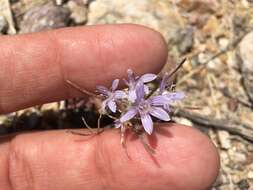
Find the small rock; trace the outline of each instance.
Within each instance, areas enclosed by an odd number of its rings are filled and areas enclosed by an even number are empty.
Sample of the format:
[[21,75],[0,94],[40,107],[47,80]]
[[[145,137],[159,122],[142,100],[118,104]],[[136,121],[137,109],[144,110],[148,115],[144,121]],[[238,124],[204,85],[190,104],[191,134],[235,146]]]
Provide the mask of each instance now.
[[8,23],[4,16],[0,15],[0,33],[2,33],[3,34],[7,32],[8,28]]
[[247,147],[247,149],[249,152],[253,152],[253,145],[251,144],[250,143]]
[[244,179],[242,180],[238,183],[240,190],[248,190],[250,186],[247,180]]
[[69,1],[67,5],[70,10],[71,10],[71,14],[70,16],[74,21],[77,24],[82,24],[86,22],[87,20],[87,11],[88,11],[86,6],[83,2],[73,1]]
[[220,158],[223,164],[228,165],[230,161],[230,159],[226,151],[225,150],[221,150],[223,151],[220,151]]
[[221,147],[225,149],[229,149],[231,146],[230,134],[226,131],[218,131],[218,137]]
[[232,178],[233,182],[236,184],[241,182],[241,180],[242,180],[240,175],[233,175]]
[[63,0],[54,0],[56,1],[56,5],[58,5],[58,6],[63,4]]
[[224,172],[220,172],[219,176],[217,177],[215,183],[214,182],[213,187],[218,187],[222,185],[223,184],[227,184],[228,182],[227,176],[226,176]]
[[247,176],[249,179],[253,179],[253,171],[249,171],[247,175]]
[[183,29],[182,29],[179,34],[179,38],[180,40],[178,44],[178,48],[179,52],[183,54],[189,52],[192,48],[194,41],[194,31],[192,27],[187,27]]
[[203,27],[203,29],[202,29],[204,34],[207,36],[212,36],[210,35],[218,36],[220,32],[220,24],[218,19],[216,18],[218,17],[212,16],[211,15],[207,22]]
[[3,125],[6,119],[6,116],[4,115],[0,115],[0,125]]
[[226,38],[220,38],[219,41],[220,49],[223,50],[227,48],[229,44],[229,40]]
[[51,29],[58,28],[60,28],[66,26],[69,21],[69,19],[70,13],[68,9],[58,6],[53,5],[55,4],[49,3],[44,5],[34,7],[27,12],[24,16],[20,26],[20,33],[27,33],[34,32]]
[[208,55],[204,53],[199,53],[197,57],[198,63],[201,64],[206,62],[210,59],[210,55]]
[[193,27],[187,26],[189,27],[181,28],[177,28],[174,34],[170,37],[169,42],[170,45],[174,45],[176,46],[178,51],[182,54],[189,52],[192,48],[194,41],[194,31]]
[[218,4],[217,0],[204,0],[206,1],[198,0],[179,0],[178,4],[182,7],[188,11],[192,11],[203,12],[209,12],[211,13],[218,9]]
[[237,99],[234,98],[230,98],[227,103],[227,106],[230,111],[235,112],[238,108],[239,104]]
[[247,24],[247,16],[243,15],[245,14],[239,13],[241,14],[235,14],[232,19],[233,31],[235,36],[239,36],[240,35],[244,32],[245,32],[245,30],[247,27],[246,28]]
[[238,48],[237,54],[239,58],[239,66],[241,70],[242,74],[243,80],[244,85],[251,101],[252,103],[253,101],[253,61],[252,63],[253,57],[253,32],[250,32],[250,33],[246,35],[239,45],[239,50]]
[[42,112],[48,110],[52,110],[56,111],[59,110],[59,102],[53,102],[55,103],[50,103],[44,104],[42,105],[41,110]]
[[228,151],[230,159],[233,160],[234,163],[238,163],[235,165],[233,163],[233,167],[237,167],[235,166],[240,163],[245,163],[247,160],[247,158],[245,154],[244,153],[236,152],[230,149]]

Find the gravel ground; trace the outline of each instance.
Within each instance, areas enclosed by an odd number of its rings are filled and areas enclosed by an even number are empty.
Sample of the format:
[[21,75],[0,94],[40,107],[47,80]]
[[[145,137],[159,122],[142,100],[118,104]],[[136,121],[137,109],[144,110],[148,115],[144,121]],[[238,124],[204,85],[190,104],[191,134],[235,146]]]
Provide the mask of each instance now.
[[[187,57],[187,61],[179,72],[177,78],[177,89],[187,92],[187,98],[176,112],[174,118],[177,122],[195,127],[207,134],[217,147],[220,153],[221,161],[220,175],[212,189],[217,190],[242,190],[253,189],[253,90],[253,3],[249,0],[230,1],[226,0],[170,0],[166,1],[152,0],[55,0],[9,0],[0,0],[0,33],[4,35],[33,32],[69,26],[87,25],[111,23],[135,23],[148,26],[161,32],[169,45],[169,52],[175,61],[179,62],[183,57]],[[91,101],[85,104],[84,109],[72,108],[77,102],[81,104],[81,100],[70,100],[57,103],[42,105],[6,115],[0,116],[0,134],[33,129],[52,129],[52,125],[58,128],[68,128],[74,126],[81,126],[80,116],[86,113],[88,122],[92,124],[97,115],[91,108],[95,103]],[[200,110],[186,110],[187,106],[200,107]]]

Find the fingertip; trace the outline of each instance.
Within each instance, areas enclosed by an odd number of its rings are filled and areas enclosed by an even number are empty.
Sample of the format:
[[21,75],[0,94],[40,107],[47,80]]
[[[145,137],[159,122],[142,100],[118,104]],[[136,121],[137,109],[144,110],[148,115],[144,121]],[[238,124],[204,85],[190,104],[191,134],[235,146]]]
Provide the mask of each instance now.
[[163,162],[163,167],[169,169],[164,174],[164,178],[167,174],[167,182],[172,184],[176,184],[175,188],[178,190],[184,189],[193,190],[202,190],[210,188],[215,181],[218,175],[220,164],[218,151],[210,139],[204,134],[194,128],[182,125],[174,124],[167,124],[167,127],[157,128],[157,139],[158,137],[157,156],[162,164]]
[[[170,189],[185,190],[202,190],[210,188],[217,176],[219,171],[219,156],[215,147],[208,137],[197,130],[193,128],[181,125],[173,124],[164,124],[166,125],[156,127],[152,135],[147,137],[146,141],[155,151],[155,155],[152,155],[146,150],[141,142],[136,135],[129,135],[126,141],[126,145],[128,156],[126,154],[124,148],[120,146],[119,139],[115,136],[120,134],[116,132],[111,132],[103,134],[100,140],[102,142],[98,148],[101,152],[107,152],[106,160],[113,160],[110,165],[113,176],[118,176],[113,180],[115,181],[107,182],[119,188],[118,184],[126,183],[126,181],[130,180],[127,186],[130,190],[132,188],[141,189],[153,189],[166,190]],[[129,155],[130,159],[126,159]],[[117,160],[114,156],[117,155]],[[119,173],[116,171],[122,171]]]

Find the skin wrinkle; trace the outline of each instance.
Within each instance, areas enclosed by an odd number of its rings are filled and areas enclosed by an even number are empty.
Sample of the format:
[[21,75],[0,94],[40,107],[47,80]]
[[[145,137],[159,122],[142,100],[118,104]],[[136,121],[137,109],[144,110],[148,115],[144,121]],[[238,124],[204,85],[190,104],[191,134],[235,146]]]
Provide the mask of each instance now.
[[[8,50],[6,51],[1,51],[0,58],[0,60],[8,60],[8,65],[6,64],[0,64],[1,65],[0,76],[0,85],[1,90],[0,93],[0,97],[4,97],[2,93],[5,91],[6,87],[7,86],[12,89],[14,79],[13,77],[9,78],[8,76],[14,76],[13,73],[15,73],[15,69],[16,69],[13,59],[15,56],[15,51],[8,46],[9,45],[8,42],[6,44],[4,43],[0,44],[0,48],[0,49],[4,49],[1,46],[4,45],[6,45],[7,47],[4,48]],[[4,110],[6,103],[3,98],[0,98],[0,114],[4,113]],[[8,80],[8,84],[6,83],[1,83],[1,81],[5,81],[7,77]],[[1,37],[3,39],[7,38],[6,39],[8,38],[4,36],[3,38],[1,35],[0,39],[1,41]],[[5,72],[5,69],[6,71],[8,67],[8,73]],[[9,56],[10,55],[12,56]],[[7,73],[7,76],[6,75]]]
[[11,176],[10,175],[10,143],[8,143],[8,147],[7,158],[6,169],[7,183],[7,190],[14,190]]
[[7,166],[8,170],[7,168],[8,182],[7,184],[9,185],[7,185],[10,190],[14,190],[14,186],[13,177],[11,175],[12,171],[11,173],[11,162],[10,164],[11,160],[10,147],[9,145],[8,157],[8,161]]
[[[30,166],[29,162],[26,161],[24,155],[22,151],[22,147],[20,147],[20,144],[17,137],[14,137],[11,141],[9,147],[8,169],[9,179],[10,182],[9,187],[11,187],[11,190],[19,190],[34,189],[34,176],[32,171],[32,167]],[[21,178],[23,184],[20,183],[20,176],[24,176]],[[17,173],[19,178],[16,177]],[[18,171],[22,171],[22,174]]]
[[[124,55],[124,51],[122,54],[121,49],[121,44],[119,40],[123,37],[121,36],[119,36],[117,37],[118,34],[113,35],[115,36],[109,35],[105,35],[104,38],[105,42],[103,46],[104,46],[106,50],[105,57],[107,63],[104,65],[108,65],[107,71],[108,70],[115,70],[115,77],[114,75],[113,77],[111,72],[107,72],[107,77],[114,78],[118,78],[120,77],[118,73],[122,72],[121,68],[120,70],[120,65],[124,65],[120,58],[122,58]],[[114,57],[114,61],[113,62],[109,62],[108,58],[106,57]],[[125,37],[126,39],[126,36]]]
[[110,157],[111,157],[110,153],[107,152],[106,149],[105,145],[103,141],[104,140],[102,135],[98,135],[95,141],[96,144],[95,145],[93,150],[94,152],[94,159],[95,173],[97,173],[99,178],[99,180],[101,183],[101,189],[112,189],[112,188],[111,184],[113,183],[112,175],[113,177],[112,170],[112,163]]
[[106,72],[107,70],[108,65],[105,62],[104,55],[103,57],[102,50],[102,44],[101,39],[100,35],[101,36],[100,32],[96,32],[95,35],[95,36],[94,40],[97,48],[95,48],[97,52],[99,60],[101,60],[100,63],[101,67],[99,68],[101,69],[103,74],[106,75],[104,74],[108,74],[108,72]]
[[[65,48],[64,51],[74,51],[78,52],[77,48],[82,44],[83,45],[84,53],[91,54],[83,58],[83,64],[79,64],[79,69],[71,67],[71,64],[75,64],[70,62],[69,61],[69,60],[63,64],[63,67],[65,71],[65,78],[66,78],[78,84],[79,86],[86,86],[86,88],[84,87],[84,89],[91,91],[96,87],[93,84],[94,77],[89,74],[97,70],[98,68],[99,67],[99,72],[101,69],[101,67],[98,66],[103,65],[100,61],[96,61],[101,58],[102,50],[98,50],[99,46],[97,34],[99,33],[98,31],[94,31],[93,35],[95,36],[92,38],[82,39],[77,44],[76,42],[73,46],[73,42],[69,47],[70,42],[69,40],[65,40],[65,42],[61,40],[60,39],[62,47],[66,46],[66,50]],[[87,74],[82,77],[86,79],[84,80],[80,80],[80,76],[78,79],[75,79],[75,72],[79,72],[80,68],[81,69],[84,68]],[[91,53],[96,55],[97,56],[92,58]],[[65,59],[70,59],[68,54],[66,58],[65,56]],[[102,72],[100,73],[106,73],[106,71]],[[73,88],[71,88],[72,90],[73,92]],[[98,80],[99,78],[95,79]],[[89,31],[88,34],[89,36]]]
[[[111,52],[113,55],[115,60],[116,60],[113,66],[115,68],[117,68],[116,77],[113,78],[117,78],[121,77],[117,74],[120,73],[119,67],[120,69],[119,65],[124,65],[125,61],[124,63],[124,52],[121,52],[121,47],[120,49],[121,45],[125,42],[122,43],[121,40],[122,38],[120,37],[116,38],[110,37],[109,40],[111,44],[112,49]],[[115,55],[114,50],[116,51],[116,49],[118,53],[116,53]],[[118,43],[118,49],[117,47],[116,43],[117,45]],[[126,35],[125,37],[127,37]]]
[[[75,162],[73,163],[73,167],[79,167],[78,171],[81,172],[76,176],[80,176],[81,184],[83,184],[83,187],[87,187],[87,189],[92,189],[96,190],[95,186],[96,187],[100,187],[99,175],[96,172],[96,163],[94,158],[95,158],[97,148],[96,143],[96,139],[93,139],[96,137],[84,137],[72,135],[71,137],[70,135],[70,140],[74,147],[78,147],[72,151],[75,156],[75,158],[80,158],[80,164],[77,165],[79,166],[75,166]],[[84,146],[83,142],[84,143],[86,144]]]
[[[113,72],[117,75],[115,76],[111,75],[114,73],[107,71],[116,70],[118,69],[116,68],[120,68],[119,63],[118,58],[120,56],[122,56],[118,50],[121,48],[119,44],[116,45],[114,42],[115,35],[108,35],[109,32],[106,32],[105,34],[101,31],[100,31],[96,33],[96,40],[98,55],[100,56],[98,56],[101,61],[100,64],[101,65],[100,68],[105,78],[118,78],[118,73],[123,72],[119,69],[119,72]],[[111,57],[113,57],[114,61],[110,61]],[[118,37],[121,38],[121,36]]]
[[65,72],[64,65],[62,63],[62,58],[61,60],[62,54],[58,39],[56,36],[56,32],[47,32],[47,34],[48,38],[53,42],[51,43],[55,46],[54,50],[55,48],[55,54],[54,52],[55,58],[55,63],[58,67],[58,69],[60,73],[61,80],[66,90],[64,90],[66,98],[67,97],[71,97],[70,93],[72,89],[70,89],[69,85],[67,85],[65,81],[66,79],[65,75],[66,71]]
[[[130,40],[136,39],[136,35],[133,31],[129,31],[127,34],[127,38]],[[132,51],[133,49],[135,53],[136,54],[141,54],[141,52],[139,48],[138,47],[139,44],[136,45],[138,46],[133,47]],[[143,64],[147,64],[145,63],[142,64],[141,63],[138,69],[136,69],[136,74],[139,75],[140,74],[139,71],[143,69],[140,68],[143,67]],[[145,47],[146,49],[146,46],[142,46]],[[142,38],[142,37],[143,36],[139,37]],[[142,41],[141,41],[142,43],[144,42]],[[132,69],[131,67],[130,69]]]
[[[129,39],[131,40],[132,39],[136,39],[136,35],[132,32],[130,31],[128,34]],[[138,43],[136,47],[134,47],[134,52],[138,54],[140,54],[140,48],[138,47]],[[140,69],[137,69],[136,74],[139,75],[140,73],[138,72],[142,69],[138,68]],[[145,49],[147,47],[142,44]],[[145,64],[147,63],[143,63],[142,65]],[[140,39],[142,38],[141,36]],[[142,42],[143,44],[143,39]],[[132,69],[131,67],[130,69]],[[141,64],[140,65],[141,67]]]
[[[5,72],[9,74],[6,76],[15,82],[12,83],[17,85],[11,88],[8,85],[9,90],[9,94],[4,94],[6,95],[0,99],[6,103],[2,108],[6,110],[11,109],[11,106],[7,104],[7,102],[14,102],[21,107],[26,104],[28,98],[38,96],[36,92],[37,91],[41,93],[46,90],[45,88],[46,86],[44,80],[45,76],[44,77],[33,71],[39,69],[44,71],[48,69],[48,65],[47,62],[51,62],[52,59],[54,59],[52,51],[54,51],[53,45],[50,41],[46,39],[46,49],[53,50],[44,56],[45,51],[40,48],[45,46],[40,44],[41,38],[37,38],[37,43],[28,42],[24,45],[25,47],[16,52],[15,56],[18,61],[13,64],[15,69],[14,73]],[[15,49],[20,46],[22,40],[26,41],[28,39],[25,35],[20,38],[14,37],[9,37],[13,40],[17,39],[17,43],[13,45],[10,49]],[[15,91],[19,91],[19,99],[15,99],[14,93],[14,87],[16,88]],[[37,102],[37,99],[31,99],[30,104]],[[9,55],[10,58],[13,57],[10,53]],[[7,67],[5,70],[6,71],[10,70]],[[34,69],[31,67],[34,63]],[[33,59],[33,62],[29,61]],[[6,65],[10,65],[7,62]],[[38,83],[34,83],[35,80]],[[54,77],[55,73],[53,76]],[[53,68],[54,71],[54,67]]]

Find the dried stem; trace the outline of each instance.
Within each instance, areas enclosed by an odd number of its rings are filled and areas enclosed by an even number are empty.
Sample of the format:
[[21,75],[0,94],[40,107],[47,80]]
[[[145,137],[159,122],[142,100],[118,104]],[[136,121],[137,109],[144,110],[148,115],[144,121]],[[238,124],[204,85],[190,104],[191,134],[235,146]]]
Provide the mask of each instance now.
[[[167,77],[167,79],[168,79],[174,75],[182,66],[185,62],[186,60],[186,58],[184,58],[177,66]],[[159,85],[156,85],[154,89],[148,94],[147,98],[151,97],[158,89],[159,87]]]
[[183,65],[187,59],[185,58],[183,58],[183,59],[171,73],[167,76],[168,78],[168,79],[174,75]]
[[69,80],[65,80],[67,84],[68,84],[72,87],[84,94],[95,97],[99,97],[97,95],[84,89],[75,83]]
[[100,133],[101,123],[102,114],[100,114],[98,119],[97,122],[97,134],[99,134]]
[[152,155],[155,154],[155,150],[144,140],[144,135],[142,134],[140,134],[138,135],[141,142],[144,147],[148,153]]
[[89,126],[84,117],[82,117],[82,120],[84,124],[88,129],[90,132],[94,134],[92,127]]
[[94,134],[87,133],[83,133],[71,130],[68,130],[67,133],[70,133],[74,135],[87,136],[93,135]]

